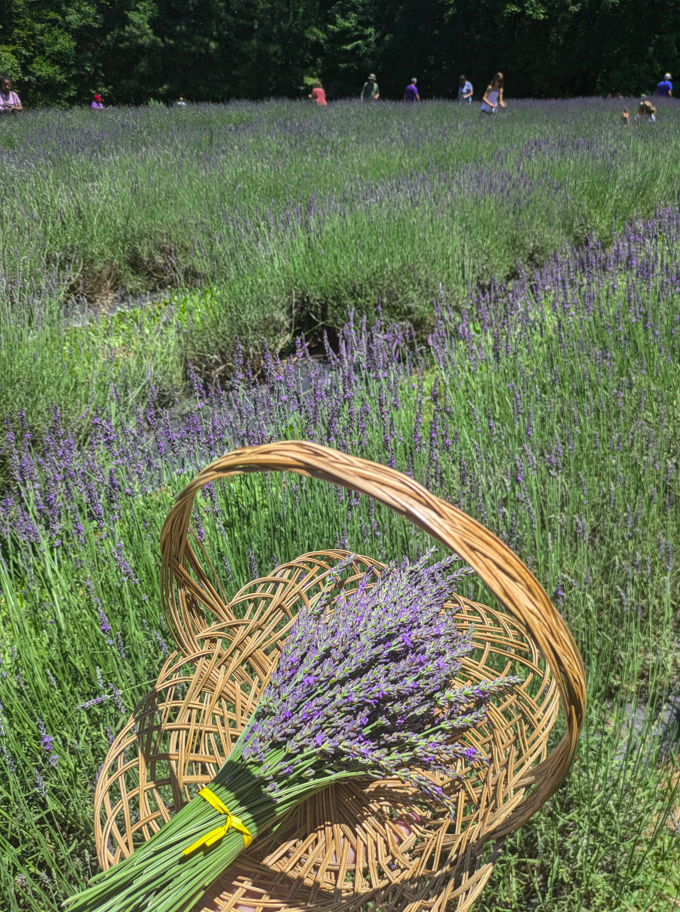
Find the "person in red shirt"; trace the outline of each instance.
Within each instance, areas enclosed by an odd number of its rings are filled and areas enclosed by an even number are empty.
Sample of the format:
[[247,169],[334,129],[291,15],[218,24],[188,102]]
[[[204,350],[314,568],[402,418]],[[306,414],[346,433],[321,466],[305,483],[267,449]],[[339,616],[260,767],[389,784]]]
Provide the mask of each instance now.
[[309,96],[318,106],[327,106],[327,102],[325,92],[320,81],[316,80],[313,84],[311,93]]

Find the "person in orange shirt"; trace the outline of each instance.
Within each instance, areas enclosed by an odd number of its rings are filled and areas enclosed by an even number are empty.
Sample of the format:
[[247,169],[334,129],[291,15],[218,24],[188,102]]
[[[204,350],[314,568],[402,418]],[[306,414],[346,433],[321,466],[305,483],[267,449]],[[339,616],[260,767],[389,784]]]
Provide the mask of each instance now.
[[316,80],[313,84],[311,93],[309,96],[318,106],[327,106],[327,102],[325,92],[320,81]]

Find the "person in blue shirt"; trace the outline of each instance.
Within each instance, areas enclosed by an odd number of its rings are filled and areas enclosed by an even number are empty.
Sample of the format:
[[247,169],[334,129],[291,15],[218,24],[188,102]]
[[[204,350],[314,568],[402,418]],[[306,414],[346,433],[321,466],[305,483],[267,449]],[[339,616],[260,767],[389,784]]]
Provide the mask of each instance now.
[[406,88],[404,96],[404,101],[411,102],[420,102],[420,97],[418,91],[416,78],[412,78],[410,84]]
[[671,81],[671,73],[666,73],[663,81],[659,82],[657,86],[657,96],[664,97],[672,98],[672,93],[673,87]]
[[461,103],[465,103],[472,104],[473,87],[472,84],[468,81],[464,75],[459,76],[458,101]]

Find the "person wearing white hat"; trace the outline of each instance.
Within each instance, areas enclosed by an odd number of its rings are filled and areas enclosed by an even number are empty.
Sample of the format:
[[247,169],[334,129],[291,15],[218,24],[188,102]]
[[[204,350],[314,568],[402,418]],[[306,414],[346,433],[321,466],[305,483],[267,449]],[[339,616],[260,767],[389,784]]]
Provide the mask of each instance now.
[[361,96],[361,101],[373,101],[379,99],[380,96],[379,91],[379,87],[377,83],[375,74],[370,74],[362,89]]
[[663,81],[659,82],[656,92],[657,96],[670,98],[672,95],[673,86],[672,85],[671,78],[672,78],[670,73],[665,73]]

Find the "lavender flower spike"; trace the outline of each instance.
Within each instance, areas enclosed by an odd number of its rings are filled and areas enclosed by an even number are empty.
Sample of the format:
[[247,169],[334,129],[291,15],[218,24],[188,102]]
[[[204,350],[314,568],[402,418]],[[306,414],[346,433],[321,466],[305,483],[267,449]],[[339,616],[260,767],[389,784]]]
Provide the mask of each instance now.
[[356,591],[346,598],[343,592],[333,606],[322,596],[311,609],[300,613],[245,737],[244,760],[253,760],[281,746],[286,753],[267,769],[275,784],[294,755],[299,757],[322,749],[324,762],[309,768],[315,776],[327,776],[327,766],[354,771],[381,778],[396,777],[431,798],[444,802],[454,814],[455,804],[425,773],[439,773],[454,779],[456,761],[487,762],[479,752],[460,743],[462,734],[486,719],[486,708],[492,696],[517,684],[518,678],[499,679],[468,687],[451,687],[463,659],[473,648],[470,632],[460,633],[455,624],[455,609],[444,607],[456,582],[473,571],[466,567],[452,572],[453,557],[428,567],[431,551],[413,566],[406,561],[398,568],[392,565],[376,579],[367,574]]

